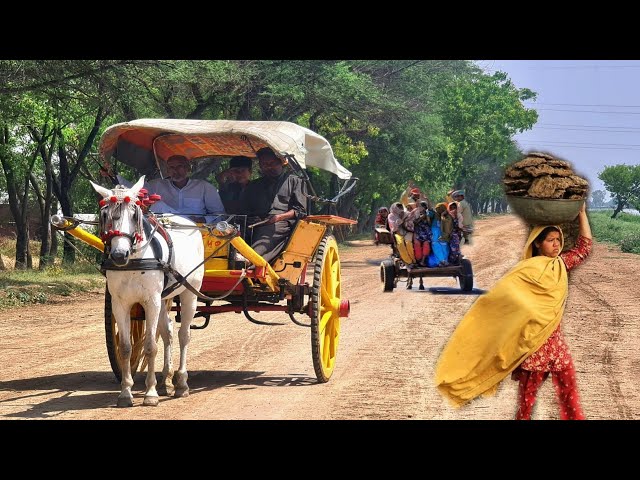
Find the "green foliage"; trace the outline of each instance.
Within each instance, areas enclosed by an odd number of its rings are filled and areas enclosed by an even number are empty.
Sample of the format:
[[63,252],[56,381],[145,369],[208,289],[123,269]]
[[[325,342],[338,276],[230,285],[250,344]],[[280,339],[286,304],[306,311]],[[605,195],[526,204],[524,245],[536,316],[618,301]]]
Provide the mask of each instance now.
[[104,278],[95,270],[87,270],[86,267],[65,269],[58,266],[41,271],[6,271],[0,272],[0,309],[38,303],[45,303],[50,300],[52,295],[61,296],[70,296],[79,292],[84,292],[104,287]]
[[3,308],[21,306],[29,304],[42,303],[46,303],[49,297],[43,292],[30,292],[22,290],[7,290],[4,297],[0,296],[0,310]]
[[589,217],[594,237],[599,241],[612,243],[620,245],[622,251],[624,252],[640,254],[640,215],[633,215],[622,213],[615,219],[611,219],[611,211],[603,211],[593,212],[589,212]]
[[630,253],[640,254],[640,235],[629,235],[621,239],[620,244],[621,249],[623,252]]
[[478,203],[503,197],[502,191],[494,186],[499,185],[504,166],[516,160],[521,154],[514,145],[512,138],[515,134],[531,128],[537,120],[537,112],[522,105],[524,100],[535,98],[535,94],[529,89],[517,89],[504,72],[497,72],[492,75],[487,75],[481,72],[475,72],[469,75],[457,77],[450,87],[440,91],[438,109],[443,121],[443,131],[448,136],[446,155],[452,179],[448,187],[465,188],[468,198]]
[[640,202],[640,165],[636,166],[630,166],[623,164],[621,165],[607,166],[599,173],[598,178],[602,180],[605,185],[606,190],[610,192],[617,204],[617,209],[622,209],[630,205]]
[[[62,176],[75,175],[63,188],[75,213],[96,211],[95,196],[84,178],[102,183],[95,158],[97,142],[90,143],[88,160],[81,155],[98,117],[99,133],[112,123],[148,117],[293,121],[318,132],[330,140],[336,157],[360,179],[354,196],[343,200],[345,214],[366,220],[378,207],[396,201],[410,178],[416,181],[434,201],[440,200],[451,186],[466,187],[470,198],[491,199],[500,197],[499,180],[501,168],[518,154],[510,137],[532,126],[537,117],[535,111],[524,108],[522,101],[536,96],[529,89],[516,89],[504,73],[485,75],[470,61],[440,60],[194,60],[158,61],[115,60],[45,61],[0,61],[0,108],[6,121],[20,133],[15,142],[22,142],[14,165],[26,171],[28,153],[35,151],[35,143],[23,127],[34,124],[40,132],[60,132],[56,147],[62,144],[69,164],[63,167],[54,151],[53,170]],[[333,196],[339,187],[337,180],[324,172],[309,170],[320,195]],[[40,157],[33,171],[43,191],[45,175]],[[120,165],[118,171],[133,180],[137,174]]]
[[591,205],[596,208],[604,206],[605,202],[605,192],[601,190],[597,190],[592,192],[591,197]]

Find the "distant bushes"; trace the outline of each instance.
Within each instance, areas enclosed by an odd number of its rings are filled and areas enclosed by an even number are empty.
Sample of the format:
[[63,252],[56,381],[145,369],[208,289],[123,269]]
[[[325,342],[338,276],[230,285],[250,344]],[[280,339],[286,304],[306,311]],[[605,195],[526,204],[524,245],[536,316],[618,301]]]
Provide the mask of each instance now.
[[624,238],[620,241],[620,247],[623,252],[631,253],[640,254],[640,236],[638,235],[633,236],[628,236]]
[[619,245],[622,251],[628,253],[640,254],[640,215],[634,215],[622,213],[618,215],[616,219],[610,219],[612,211],[599,211],[595,212],[589,212],[589,216],[593,234],[597,241],[613,243]]

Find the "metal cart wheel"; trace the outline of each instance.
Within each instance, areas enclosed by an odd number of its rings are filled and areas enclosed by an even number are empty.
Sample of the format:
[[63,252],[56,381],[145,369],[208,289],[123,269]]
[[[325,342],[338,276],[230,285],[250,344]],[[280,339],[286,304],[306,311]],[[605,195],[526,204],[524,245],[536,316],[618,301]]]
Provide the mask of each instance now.
[[333,236],[325,236],[320,243],[316,257],[314,271],[313,284],[310,296],[311,304],[311,334],[312,354],[315,373],[319,382],[324,383],[328,381],[334,370],[340,334],[341,286],[340,273],[340,261],[336,241]]
[[[135,304],[131,310],[131,325],[130,338],[132,347],[132,351],[130,361],[132,376],[137,372],[139,367],[142,372],[146,367],[146,360],[143,350],[146,326],[144,310],[140,304]],[[116,320],[112,313],[111,296],[107,287],[105,294],[105,331],[107,351],[112,370],[118,382],[122,382],[122,370],[120,364],[120,355],[119,334]]]

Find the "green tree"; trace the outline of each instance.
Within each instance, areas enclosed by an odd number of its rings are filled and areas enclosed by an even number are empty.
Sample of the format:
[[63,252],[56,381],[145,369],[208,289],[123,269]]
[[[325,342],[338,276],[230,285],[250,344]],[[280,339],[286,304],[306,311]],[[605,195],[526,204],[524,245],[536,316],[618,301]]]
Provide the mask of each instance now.
[[597,190],[592,192],[591,197],[591,206],[595,208],[599,208],[604,206],[605,201],[605,197],[606,195],[604,191],[600,190]]
[[623,209],[629,207],[640,199],[640,166],[630,166],[622,163],[622,165],[606,166],[603,171],[598,174],[598,178],[604,182],[606,190],[611,194],[616,205],[611,218],[615,218]]
[[443,119],[444,132],[448,137],[447,154],[454,172],[454,186],[466,188],[466,196],[476,213],[481,207],[482,199],[495,199],[496,195],[501,195],[500,190],[494,187],[500,182],[496,175],[488,181],[478,182],[476,179],[501,170],[507,162],[514,158],[513,136],[531,128],[537,120],[537,112],[524,106],[522,101],[536,98],[536,94],[527,88],[517,89],[504,72],[496,72],[490,75],[477,71],[469,75],[459,77],[450,88],[444,89],[440,92],[439,111]]

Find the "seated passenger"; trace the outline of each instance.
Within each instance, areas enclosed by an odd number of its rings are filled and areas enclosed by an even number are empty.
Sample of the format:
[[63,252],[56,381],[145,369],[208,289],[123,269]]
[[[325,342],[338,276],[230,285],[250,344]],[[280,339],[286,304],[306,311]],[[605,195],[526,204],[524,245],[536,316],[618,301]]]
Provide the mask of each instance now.
[[[166,162],[167,177],[154,179],[146,182],[144,186],[150,194],[157,194],[161,196],[161,200],[151,205],[150,211],[156,213],[170,213],[179,214],[188,218],[195,222],[205,222],[212,223],[216,221],[218,217],[209,214],[224,214],[225,211],[217,189],[207,181],[188,178],[191,171],[189,159],[181,155],[173,155],[168,158]],[[131,183],[118,174],[117,178],[120,184],[130,187]]]
[[381,207],[378,212],[374,221],[374,244],[378,245],[380,241],[379,234],[377,230],[375,230],[379,228],[388,229],[387,220],[389,214],[389,210],[385,207]]
[[426,201],[420,201],[418,208],[418,214],[414,222],[414,236],[413,240],[414,244],[414,250],[416,261],[420,266],[427,266],[427,260],[431,250],[432,233],[431,228],[432,220],[435,214],[435,211],[429,209]]
[[459,264],[461,259],[460,242],[461,232],[458,208],[457,202],[451,202],[448,206],[448,210],[453,222],[453,226],[449,242],[450,251],[449,256],[449,262],[453,264]]
[[181,155],[173,155],[166,160],[167,172],[167,178],[150,180],[145,186],[150,194],[157,194],[161,195],[161,201],[154,203],[149,210],[158,213],[170,213],[185,214],[192,220],[196,222],[214,222],[216,217],[207,214],[220,213],[226,213],[217,189],[207,181],[188,178],[191,171],[189,160]]
[[260,222],[246,238],[251,238],[251,247],[268,262],[274,260],[281,252],[298,220],[307,215],[307,199],[304,194],[305,185],[301,178],[284,170],[284,163],[268,146],[257,151],[257,156],[261,173],[261,177],[248,183],[240,198],[240,210],[247,215],[247,224],[251,225]]
[[432,245],[431,252],[428,258],[427,265],[430,267],[443,267],[449,265],[449,239],[453,224],[448,212],[445,217],[446,207],[444,203],[438,203],[435,208],[436,213],[432,222]]
[[216,179],[219,185],[219,193],[227,213],[240,214],[245,213],[240,211],[240,200],[241,194],[248,184],[251,176],[252,162],[251,158],[244,156],[236,156],[230,159],[229,167],[216,175]]
[[400,254],[401,259],[408,265],[415,264],[415,259],[413,241],[414,219],[414,213],[418,211],[408,212],[399,201],[391,205],[388,220],[390,230],[396,237],[396,245]]

